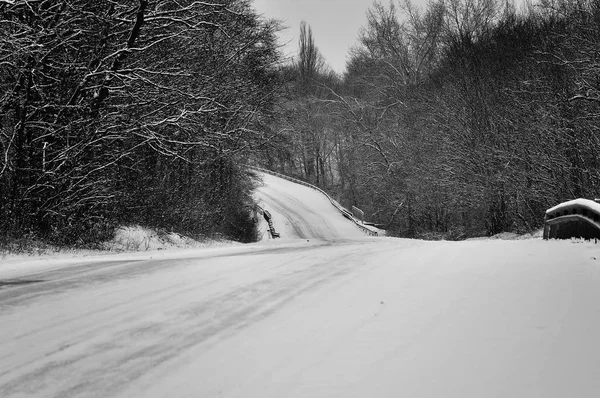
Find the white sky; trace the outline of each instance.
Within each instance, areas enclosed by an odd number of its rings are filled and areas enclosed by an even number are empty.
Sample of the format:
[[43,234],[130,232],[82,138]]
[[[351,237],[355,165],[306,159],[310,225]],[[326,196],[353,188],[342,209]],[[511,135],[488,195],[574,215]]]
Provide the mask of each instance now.
[[[375,0],[254,0],[254,8],[265,17],[282,20],[287,29],[280,34],[280,43],[285,44],[284,53],[288,56],[294,56],[297,50],[300,25],[301,21],[305,21],[311,26],[316,45],[324,56],[328,65],[338,73],[344,72],[349,49],[356,43],[359,30],[366,22],[366,12],[372,5]],[[427,4],[429,0],[412,0],[413,4],[423,7]],[[389,0],[379,0],[384,4],[389,4]],[[518,5],[523,0],[516,0]]]
[[[297,50],[300,25],[301,21],[305,21],[311,26],[316,45],[324,56],[328,65],[337,72],[341,73],[345,70],[346,58],[350,47],[356,43],[360,27],[366,24],[366,12],[375,0],[254,0],[254,6],[257,11],[268,18],[282,19],[284,25],[288,27],[280,36],[281,44],[287,43],[284,49],[284,53],[289,56],[293,56]],[[427,0],[413,0],[414,4],[422,5],[427,3]],[[387,4],[387,0],[381,2]]]

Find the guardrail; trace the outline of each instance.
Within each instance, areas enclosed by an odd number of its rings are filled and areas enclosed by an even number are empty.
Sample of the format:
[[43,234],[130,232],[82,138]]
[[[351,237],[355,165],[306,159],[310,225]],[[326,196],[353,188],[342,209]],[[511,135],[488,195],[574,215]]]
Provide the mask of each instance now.
[[367,234],[371,236],[378,236],[378,233],[367,228],[359,223],[359,221],[353,216],[351,212],[344,208],[327,193],[320,188],[304,181],[291,177],[287,176],[283,174],[259,167],[255,166],[247,165],[248,168],[276,176],[298,184],[300,184],[309,187],[318,191],[327,197],[327,198],[336,209],[341,212],[342,215],[350,220],[360,229]]
[[594,239],[600,239],[600,204],[594,201],[586,199],[576,199],[571,201],[565,202],[546,210],[543,239],[558,239],[583,238],[587,240]]
[[270,212],[262,207],[258,205],[257,206],[257,207],[259,211],[267,222],[268,224],[269,231],[273,239],[281,237],[280,236],[280,234],[275,230]]

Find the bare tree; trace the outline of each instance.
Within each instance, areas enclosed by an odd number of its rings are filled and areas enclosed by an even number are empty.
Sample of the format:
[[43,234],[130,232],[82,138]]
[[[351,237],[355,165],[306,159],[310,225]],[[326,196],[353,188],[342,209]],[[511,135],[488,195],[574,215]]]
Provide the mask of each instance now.
[[498,0],[444,0],[444,4],[446,9],[446,36],[449,41],[473,41],[477,39],[488,30],[493,27],[500,17],[503,3]]
[[376,1],[367,13],[367,25],[360,33],[359,44],[353,49],[350,64],[366,60],[373,66],[379,65],[379,71],[387,76],[388,83],[395,86],[413,84],[420,82],[435,68],[440,57],[441,45],[441,36],[444,20],[444,8],[443,3],[431,3],[424,11],[408,0],[404,0],[399,8],[392,1],[388,8]]
[[[279,57],[275,43],[276,23],[259,19],[246,0],[220,0],[212,2],[157,0],[38,2],[17,0],[0,3],[0,29],[4,34],[0,35],[0,86],[4,94],[0,98],[0,227],[20,233],[26,230],[71,240],[81,232],[103,227],[108,234],[114,222],[143,221],[167,226],[180,225],[198,229],[198,225],[212,225],[219,229],[228,223],[228,215],[247,205],[237,200],[248,201],[250,187],[245,185],[243,174],[233,167],[253,147],[266,139],[261,128],[269,117],[277,84],[276,68]],[[225,209],[228,202],[238,209]],[[213,217],[206,223],[199,222],[202,218]],[[220,203],[218,211],[209,207]],[[170,190],[171,196],[161,193]]]
[[325,64],[324,58],[316,46],[313,36],[311,27],[304,21],[302,21],[300,27],[300,34],[297,60],[296,65],[300,79],[300,85],[307,88],[314,84],[314,80],[322,73],[324,72]]

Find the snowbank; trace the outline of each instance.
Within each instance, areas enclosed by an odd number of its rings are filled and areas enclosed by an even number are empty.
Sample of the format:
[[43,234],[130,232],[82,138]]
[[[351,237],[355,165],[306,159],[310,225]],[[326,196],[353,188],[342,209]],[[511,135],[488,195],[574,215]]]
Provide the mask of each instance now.
[[548,215],[555,212],[569,210],[578,207],[587,209],[596,213],[600,215],[600,204],[592,200],[580,198],[569,201],[561,203],[547,210],[546,213]]

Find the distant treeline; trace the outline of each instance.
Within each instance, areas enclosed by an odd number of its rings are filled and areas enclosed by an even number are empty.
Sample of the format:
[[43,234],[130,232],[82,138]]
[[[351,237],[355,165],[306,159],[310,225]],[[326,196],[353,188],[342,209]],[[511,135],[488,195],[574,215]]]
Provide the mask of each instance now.
[[273,128],[282,132],[277,144],[263,159],[266,165],[300,177],[335,192],[343,204],[361,207],[369,220],[384,224],[398,236],[457,239],[506,231],[522,232],[541,227],[545,210],[558,202],[578,197],[595,198],[600,192],[600,2],[591,0],[549,0],[518,10],[509,3],[493,0],[448,0],[429,3],[423,10],[406,1],[375,5],[367,12],[367,23],[349,57],[347,72],[342,78],[327,70],[309,29],[303,28],[300,57],[312,57],[316,62],[301,60],[281,73],[287,80],[287,98],[280,102],[280,115]]
[[278,23],[261,19],[246,0],[217,0],[206,2],[187,0],[100,0],[36,1],[0,1],[0,241],[26,237],[40,238],[59,244],[84,244],[110,238],[114,226],[131,223],[201,235],[218,234],[248,242],[256,237],[252,215],[251,182],[242,167],[247,156],[268,142],[265,126],[273,113],[274,93],[279,84],[276,35]]

